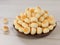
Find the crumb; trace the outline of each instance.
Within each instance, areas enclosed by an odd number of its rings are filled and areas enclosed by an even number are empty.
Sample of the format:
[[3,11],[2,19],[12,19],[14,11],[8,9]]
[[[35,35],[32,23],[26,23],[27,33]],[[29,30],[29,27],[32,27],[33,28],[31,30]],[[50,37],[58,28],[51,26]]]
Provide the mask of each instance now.
[[6,26],[3,26],[2,30],[3,28],[3,31],[7,32],[9,30],[8,26],[4,25]]
[[3,19],[4,24],[7,24],[8,23],[8,19],[6,18]]

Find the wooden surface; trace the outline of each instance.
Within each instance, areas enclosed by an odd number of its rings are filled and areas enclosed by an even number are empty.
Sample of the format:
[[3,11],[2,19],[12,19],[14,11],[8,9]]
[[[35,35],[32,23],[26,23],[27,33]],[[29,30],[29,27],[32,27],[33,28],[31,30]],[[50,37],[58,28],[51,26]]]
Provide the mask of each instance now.
[[[60,45],[60,0],[0,0],[0,41],[0,45]],[[37,7],[35,6],[40,6],[42,9],[50,11],[49,12],[49,14],[54,15],[57,22],[57,26],[53,32],[48,36],[44,38],[38,39],[25,39],[18,36],[17,37],[17,33],[14,29],[12,25],[13,23],[14,18],[18,15],[21,13],[19,12],[24,12],[25,8],[30,7]],[[9,32],[8,33],[4,33],[2,29],[1,28],[2,28],[4,24],[1,22],[3,22],[3,18],[6,17],[7,17],[9,21],[8,25],[9,27]]]

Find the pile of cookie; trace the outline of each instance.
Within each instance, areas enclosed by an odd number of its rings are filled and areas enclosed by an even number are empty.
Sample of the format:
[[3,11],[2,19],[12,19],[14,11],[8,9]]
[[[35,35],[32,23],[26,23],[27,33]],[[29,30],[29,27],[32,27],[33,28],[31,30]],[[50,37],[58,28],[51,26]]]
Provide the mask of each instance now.
[[20,13],[20,15],[18,17],[17,15],[14,21],[14,25],[17,30],[22,33],[27,34],[35,35],[36,34],[48,33],[51,29],[52,31],[55,26],[56,26],[56,22],[53,16],[48,14],[48,11],[42,9],[38,6],[39,7],[31,8],[27,8],[24,13]]

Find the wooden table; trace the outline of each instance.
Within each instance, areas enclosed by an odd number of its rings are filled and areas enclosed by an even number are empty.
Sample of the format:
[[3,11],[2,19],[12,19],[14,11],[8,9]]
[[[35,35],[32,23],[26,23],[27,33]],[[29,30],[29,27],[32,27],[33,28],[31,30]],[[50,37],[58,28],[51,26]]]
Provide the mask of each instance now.
[[[0,45],[60,45],[60,0],[0,0],[0,41]],[[49,12],[49,14],[54,15],[57,22],[57,26],[53,32],[48,36],[44,38],[38,39],[25,39],[18,36],[17,37],[17,33],[14,29],[12,25],[13,25],[13,21],[16,16],[20,14],[20,12],[24,12],[25,8],[30,7],[37,7],[35,6],[40,6],[42,9],[50,11]],[[3,18],[7,17],[9,21],[8,25],[9,27],[9,32],[8,33],[4,33],[2,29],[1,28],[2,28],[4,24],[2,23],[3,19]]]

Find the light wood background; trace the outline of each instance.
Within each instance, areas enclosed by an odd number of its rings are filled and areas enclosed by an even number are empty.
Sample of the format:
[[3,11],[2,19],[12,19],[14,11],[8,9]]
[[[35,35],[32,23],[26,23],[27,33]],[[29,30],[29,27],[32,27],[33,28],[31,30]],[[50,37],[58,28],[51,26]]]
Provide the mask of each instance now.
[[[0,0],[0,41],[0,45],[60,45],[60,0]],[[12,25],[13,25],[13,21],[16,16],[20,14],[20,12],[24,12],[25,8],[30,7],[37,7],[35,6],[40,6],[42,9],[50,11],[49,12],[49,14],[54,15],[57,22],[57,26],[53,32],[48,36],[44,38],[38,39],[26,39],[19,37],[16,35],[16,31],[14,29]],[[4,18],[7,17],[9,21],[8,25],[9,27],[9,33],[4,33],[2,29],[1,28],[2,28],[4,24],[1,22],[3,22],[3,18]]]

